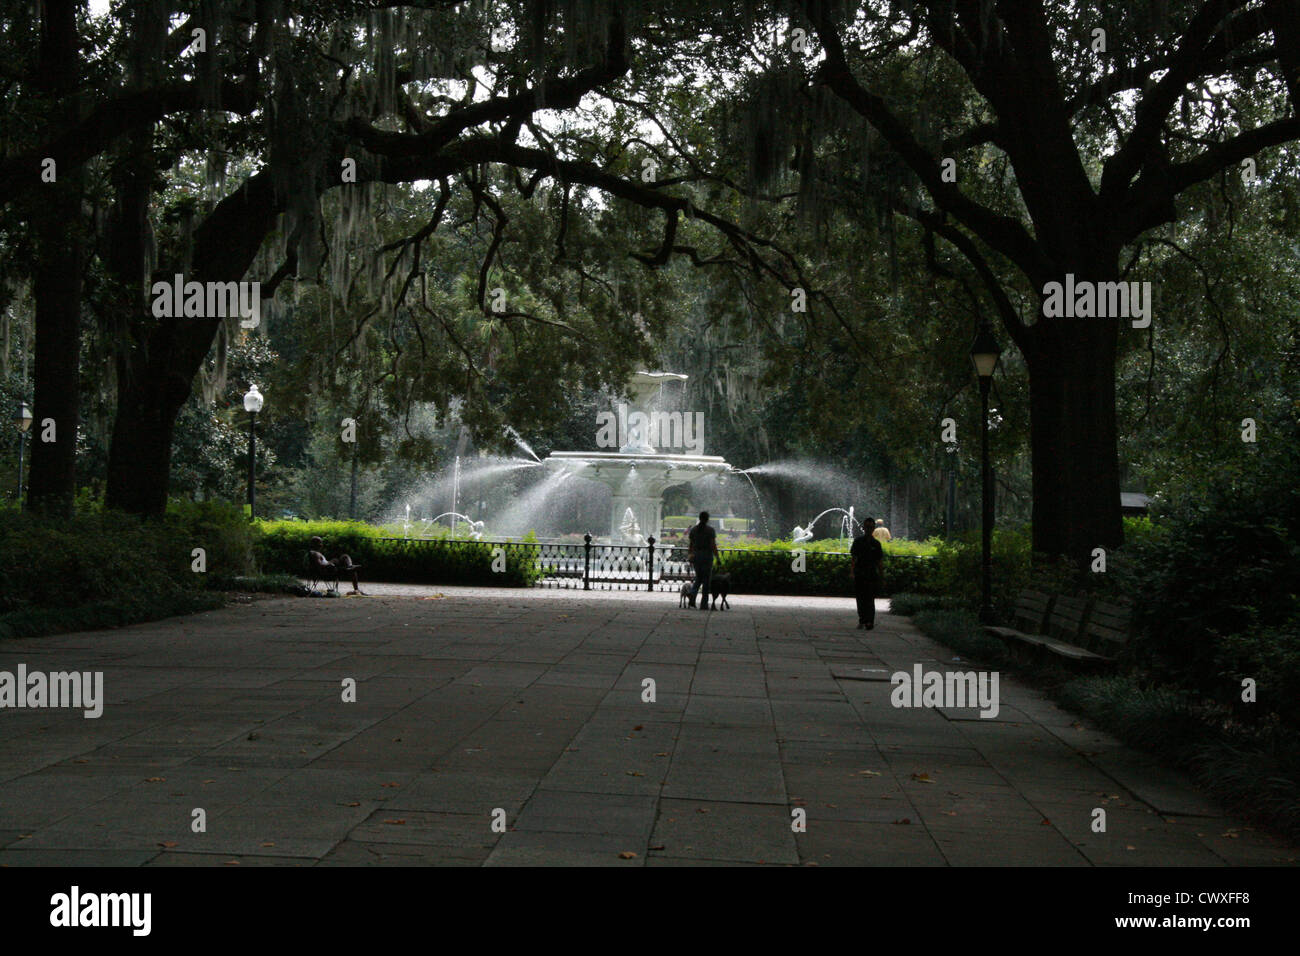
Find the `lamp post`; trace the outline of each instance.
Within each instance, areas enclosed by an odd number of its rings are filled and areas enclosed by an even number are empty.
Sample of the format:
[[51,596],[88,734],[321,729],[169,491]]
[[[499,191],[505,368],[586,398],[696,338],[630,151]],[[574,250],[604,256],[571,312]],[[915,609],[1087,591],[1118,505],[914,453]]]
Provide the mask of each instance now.
[[250,416],[249,435],[248,497],[250,509],[250,522],[255,518],[255,450],[256,444],[255,431],[256,415],[262,408],[264,399],[256,385],[252,384],[243,398],[243,403]]
[[18,464],[17,498],[20,510],[22,506],[24,456],[25,448],[25,434],[29,429],[33,420],[33,415],[29,406],[25,401],[20,401],[18,410],[13,420],[18,432],[19,451]]
[[955,528],[956,498],[956,464],[957,448],[955,443],[946,446],[947,463],[946,468],[947,477],[945,519],[945,539],[951,539]]
[[969,352],[979,381],[981,403],[981,473],[982,495],[982,563],[981,570],[982,582],[979,618],[982,623],[992,623],[993,615],[991,595],[991,538],[994,519],[989,454],[989,437],[988,406],[992,376],[1000,355],[1000,348],[988,324],[982,323]]

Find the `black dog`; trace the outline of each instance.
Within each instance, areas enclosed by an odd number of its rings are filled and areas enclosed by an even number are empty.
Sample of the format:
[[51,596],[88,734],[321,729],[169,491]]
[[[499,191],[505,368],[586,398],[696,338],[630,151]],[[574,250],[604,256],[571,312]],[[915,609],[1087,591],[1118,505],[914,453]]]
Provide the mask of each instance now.
[[728,598],[730,586],[730,574],[724,572],[712,576],[710,581],[711,599],[711,609],[716,610],[719,598],[722,602],[722,609],[729,609],[730,605]]

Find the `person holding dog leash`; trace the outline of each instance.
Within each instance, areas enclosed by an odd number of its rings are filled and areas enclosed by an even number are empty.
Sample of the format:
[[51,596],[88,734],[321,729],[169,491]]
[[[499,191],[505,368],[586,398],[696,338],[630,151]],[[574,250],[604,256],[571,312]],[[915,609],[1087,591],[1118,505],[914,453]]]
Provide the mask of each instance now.
[[688,535],[688,557],[695,570],[695,580],[691,591],[688,595],[691,609],[696,606],[696,597],[702,589],[704,595],[700,605],[700,610],[708,610],[708,594],[713,563],[718,554],[715,529],[708,524],[709,516],[708,511],[700,511],[698,524],[690,528]]

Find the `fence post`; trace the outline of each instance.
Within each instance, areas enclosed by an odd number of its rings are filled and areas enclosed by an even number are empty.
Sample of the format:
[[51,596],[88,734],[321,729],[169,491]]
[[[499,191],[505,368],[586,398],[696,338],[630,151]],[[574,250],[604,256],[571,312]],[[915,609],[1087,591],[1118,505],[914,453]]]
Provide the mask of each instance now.
[[647,591],[654,591],[654,561],[655,539],[652,535],[647,538],[649,559],[648,562],[648,572]]
[[590,590],[590,583],[589,579],[590,563],[591,545],[592,537],[590,533],[584,534],[584,555],[583,590]]

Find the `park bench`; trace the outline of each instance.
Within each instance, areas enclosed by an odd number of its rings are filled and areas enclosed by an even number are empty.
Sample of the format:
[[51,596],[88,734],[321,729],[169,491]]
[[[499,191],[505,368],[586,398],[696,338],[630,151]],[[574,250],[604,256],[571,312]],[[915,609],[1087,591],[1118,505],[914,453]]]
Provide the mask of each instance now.
[[1065,595],[1050,596],[1034,591],[1022,591],[1018,597],[1013,621],[1016,627],[986,626],[986,630],[1004,640],[1025,645],[1037,651],[1045,651],[1074,662],[1092,664],[1113,663],[1127,641],[1129,629],[1129,610],[1126,606],[1097,601],[1091,603],[1088,598]]
[[1131,609],[1130,605],[1094,601],[1090,609],[1082,637],[1085,647],[1100,658],[1109,661],[1116,660],[1128,642],[1131,631]]

